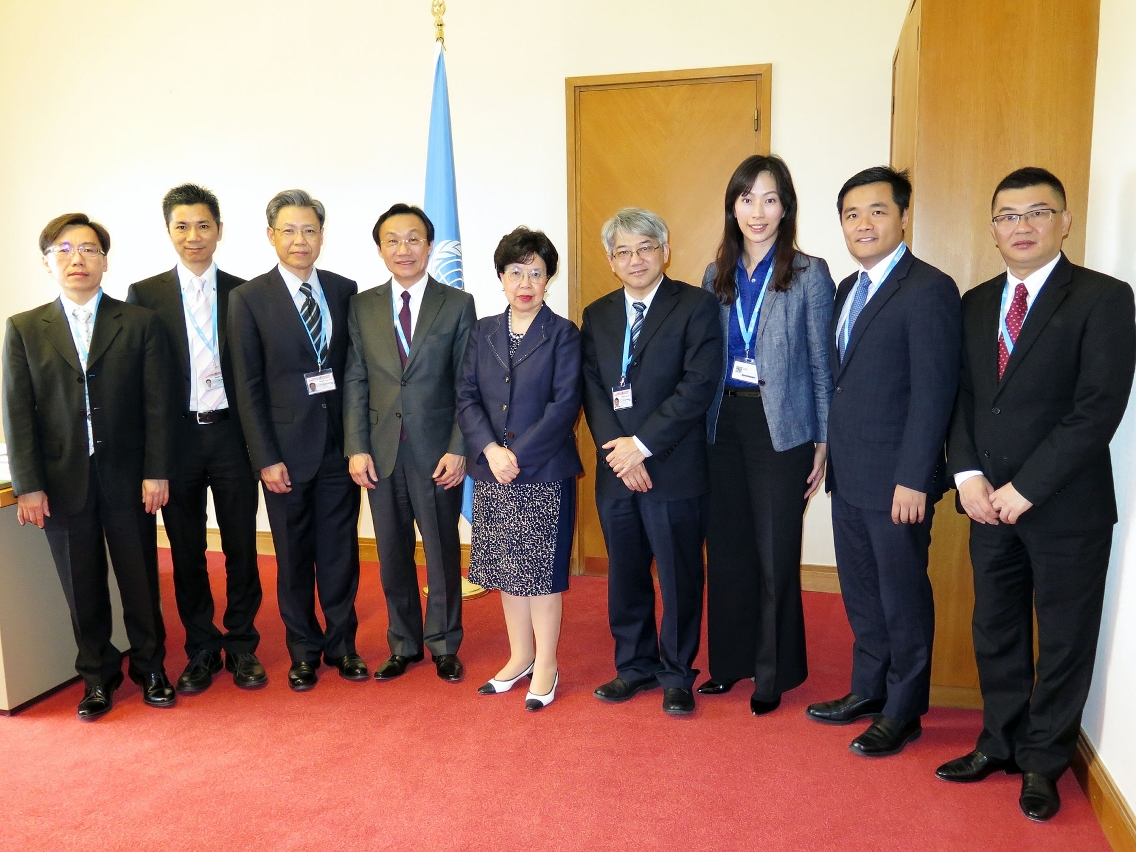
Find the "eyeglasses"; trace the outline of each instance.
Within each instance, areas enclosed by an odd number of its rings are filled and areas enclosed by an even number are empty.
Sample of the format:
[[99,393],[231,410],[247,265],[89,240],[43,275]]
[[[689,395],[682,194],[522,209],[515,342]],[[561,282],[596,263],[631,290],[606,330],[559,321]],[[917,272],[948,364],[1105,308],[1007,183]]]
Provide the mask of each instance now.
[[310,227],[306,227],[298,230],[291,228],[286,228],[282,229],[274,228],[273,230],[281,235],[287,240],[293,240],[298,236],[302,236],[305,240],[309,241],[313,240],[319,236],[321,230]]
[[504,278],[512,283],[518,283],[527,280],[536,287],[548,279],[546,273],[538,269],[532,269],[527,271],[519,267],[513,267],[505,271]]
[[106,254],[100,247],[93,244],[84,244],[77,246],[73,246],[68,243],[61,243],[61,244],[49,247],[45,251],[45,255],[50,254],[65,259],[71,259],[76,252],[85,258],[92,259],[97,256]]
[[642,246],[634,250],[626,249],[622,249],[613,253],[611,257],[619,263],[626,263],[630,261],[633,255],[641,259],[646,260],[650,259],[654,252],[660,250],[661,246],[655,245],[653,246]]
[[1022,219],[1032,226],[1039,226],[1051,221],[1052,217],[1060,212],[1051,208],[1040,208],[1021,213],[1010,213],[994,216],[991,221],[998,229],[1011,229],[1017,226]]
[[381,240],[381,245],[385,248],[392,251],[397,250],[399,246],[405,244],[408,248],[415,249],[422,245],[426,244],[427,240],[417,237],[410,237],[412,238],[400,239],[392,238]]

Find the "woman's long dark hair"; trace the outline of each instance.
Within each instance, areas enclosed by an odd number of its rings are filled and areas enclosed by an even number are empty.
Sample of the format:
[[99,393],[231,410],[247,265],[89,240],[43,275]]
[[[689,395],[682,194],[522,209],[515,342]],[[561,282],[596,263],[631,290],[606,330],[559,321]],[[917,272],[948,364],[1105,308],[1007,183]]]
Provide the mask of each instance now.
[[738,166],[730,180],[725,193],[725,221],[722,239],[717,253],[714,292],[722,305],[729,305],[734,302],[737,292],[735,272],[739,260],[744,254],[744,240],[735,213],[735,206],[739,197],[751,191],[758,176],[765,171],[773,177],[784,212],[775,240],[771,286],[776,292],[790,289],[796,256],[797,198],[788,167],[782,159],[775,155],[764,156],[754,155],[746,159]]

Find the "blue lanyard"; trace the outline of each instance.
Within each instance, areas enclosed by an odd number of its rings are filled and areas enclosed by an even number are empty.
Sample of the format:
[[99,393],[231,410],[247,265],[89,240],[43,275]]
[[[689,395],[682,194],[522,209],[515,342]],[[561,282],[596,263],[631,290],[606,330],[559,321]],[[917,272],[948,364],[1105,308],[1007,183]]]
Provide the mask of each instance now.
[[740,288],[735,304],[739,328],[745,345],[747,359],[749,359],[752,348],[751,343],[763,303],[765,299],[774,268],[774,262],[771,262],[768,269],[762,286],[751,315],[748,328],[744,322],[741,303]]
[[[626,385],[627,370],[632,357],[631,350],[631,321],[627,320],[625,330],[625,337],[623,347],[622,369],[620,383],[621,387]],[[625,316],[626,314],[626,303],[625,305]]]
[[[1010,283],[1008,273],[1001,297],[1000,310],[1000,334],[1006,348],[1008,354],[1012,354],[1016,342],[1010,336],[1006,322],[1008,312],[1007,307],[1007,298],[1010,288]],[[1028,296],[1027,297],[1027,308],[1026,313],[1028,314],[1029,307]],[[1023,328],[1024,324],[1025,315],[1023,316]]]
[[[87,362],[89,355],[89,351],[83,338],[83,333],[73,334],[77,351],[84,368],[84,382],[86,382],[86,374]],[[91,310],[92,340],[93,336],[94,325],[96,320],[98,307],[101,300],[102,292],[100,288],[96,294],[93,307]]]
[[[312,293],[320,308],[321,314],[320,338],[318,346],[303,318],[302,309],[297,305],[297,309],[300,313],[301,319],[317,356],[317,367],[322,370],[324,361],[320,358],[320,352],[324,350],[327,345],[327,329],[328,319],[330,315],[328,306],[323,292],[322,287],[311,286]],[[216,321],[216,313],[214,313],[214,321]]]
[[211,306],[212,322],[212,339],[207,337],[196,320],[192,308],[186,313],[195,332],[207,347],[215,363],[219,365],[220,361],[217,343],[218,339],[218,313],[216,295],[215,293]]
[[[399,316],[399,311],[394,309],[396,303],[394,289],[394,285],[392,282],[392,310],[395,330],[398,337],[404,354],[408,357],[410,350],[410,345],[405,335]],[[409,303],[407,305],[409,311]]]
[[[881,286],[907,251],[905,243],[901,243],[892,260],[879,280]],[[851,319],[851,306],[849,303],[849,312],[846,317],[843,330],[844,342],[844,350],[846,350],[850,339],[851,329],[849,320]]]

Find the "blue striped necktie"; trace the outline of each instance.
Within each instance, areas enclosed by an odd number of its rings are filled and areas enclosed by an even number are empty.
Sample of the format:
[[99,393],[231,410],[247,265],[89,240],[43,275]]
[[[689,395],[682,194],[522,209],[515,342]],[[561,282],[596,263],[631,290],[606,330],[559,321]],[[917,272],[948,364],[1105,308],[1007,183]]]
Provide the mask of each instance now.
[[644,316],[647,306],[642,302],[633,302],[632,307],[636,313],[631,325],[631,339],[632,349],[634,347],[642,330],[644,320]]
[[304,282],[300,285],[299,292],[305,297],[301,307],[301,315],[314,345],[317,350],[317,359],[321,368],[327,356],[327,348],[326,343],[322,338],[322,314],[319,304],[314,298],[312,288],[309,282]]
[[857,319],[866,303],[868,291],[871,284],[871,279],[866,271],[862,271],[855,291],[845,327],[846,333],[839,336],[839,352],[841,361],[843,360],[847,343],[850,339]]

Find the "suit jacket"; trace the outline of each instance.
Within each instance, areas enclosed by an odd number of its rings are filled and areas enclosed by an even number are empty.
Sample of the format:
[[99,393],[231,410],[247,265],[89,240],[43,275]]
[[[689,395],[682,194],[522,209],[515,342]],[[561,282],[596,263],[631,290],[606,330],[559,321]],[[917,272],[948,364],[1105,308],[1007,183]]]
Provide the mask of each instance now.
[[[53,513],[75,514],[85,506],[89,481],[89,452],[83,372],[61,301],[56,301],[8,318],[3,371],[4,423],[13,489],[19,495],[45,490]],[[150,310],[118,301],[103,293],[95,318],[87,370],[93,432],[103,498],[109,506],[120,509],[140,506],[142,479],[168,479],[170,475],[168,425],[170,420],[166,339],[157,316]]]
[[[128,291],[127,301],[154,310],[166,331],[170,356],[169,388],[172,395],[171,405],[174,419],[188,429],[193,421],[184,416],[189,409],[189,399],[191,391],[191,369],[190,331],[185,321],[181,284],[175,268],[131,285]],[[217,332],[223,380],[231,417],[237,420],[238,432],[241,426],[234,391],[236,385],[227,330],[229,299],[232,290],[244,283],[244,279],[238,278],[218,269],[216,278],[218,319]],[[171,457],[176,478],[181,453],[177,452],[177,429],[171,429],[171,438],[175,441]]]
[[344,402],[347,455],[370,453],[379,477],[389,477],[393,471],[403,425],[407,436],[408,449],[418,470],[429,477],[444,454],[466,455],[466,447],[456,416],[456,386],[469,336],[477,317],[471,294],[442,284],[430,277],[425,288],[405,367],[401,366],[392,310],[392,280],[351,299],[348,321],[350,340]]
[[1117,516],[1109,443],[1126,409],[1136,363],[1136,329],[1132,290],[1126,283],[1071,263],[1063,256],[1037,295],[1027,315],[1001,381],[997,374],[999,310],[1006,277],[1004,273],[972,289],[963,298],[963,370],[949,437],[949,468],[952,473],[980,469],[996,489],[1009,481],[1034,506],[1019,519],[1018,525],[1060,530],[1084,530],[1115,524]]
[[[833,387],[829,364],[830,329],[835,286],[825,260],[797,253],[791,288],[782,292],[772,290],[767,294],[759,319],[755,347],[760,390],[774,450],[784,451],[807,442],[823,443],[827,441],[828,414]],[[717,421],[727,376],[732,368],[728,352],[729,323],[737,321],[735,305],[720,305],[720,321],[723,338],[723,368],[715,396],[707,415],[707,441],[715,443]],[[717,270],[714,262],[705,271],[702,287],[712,292]]]
[[316,353],[305,326],[277,266],[271,270],[233,289],[229,297],[228,336],[236,344],[233,348],[234,390],[227,391],[231,405],[235,397],[253,468],[257,471],[284,461],[293,481],[304,482],[314,478],[324,456],[329,427],[336,446],[343,447],[342,399],[348,336],[347,327],[348,302],[358,289],[354,281],[324,270],[317,272],[333,322],[326,367],[332,368],[336,390],[309,395],[304,375],[319,370]]
[[835,342],[841,310],[859,278],[856,272],[839,284],[830,329],[830,362],[835,388],[830,409],[826,489],[838,492],[847,503],[863,509],[890,510],[897,484],[928,494],[928,505],[936,503],[946,489],[944,442],[958,381],[960,350],[960,296],[951,277],[918,259],[908,250],[864,307],[852,332],[842,363]]
[[476,480],[496,482],[482,451],[487,445],[507,439],[509,449],[516,455],[521,471],[514,483],[556,482],[583,473],[573,429],[581,407],[581,357],[580,332],[572,322],[555,314],[545,303],[534,318],[511,360],[509,356],[509,329],[506,313],[479,320],[469,338],[458,388],[458,418],[469,452],[468,474]]
[[722,370],[722,336],[717,299],[710,293],[664,276],[649,307],[627,371],[633,391],[633,408],[614,411],[611,389],[619,384],[627,316],[623,288],[596,300],[584,310],[582,332],[585,414],[597,448],[596,492],[615,499],[633,494],[607,465],[603,443],[622,436],[637,436],[654,454],[644,463],[654,486],[645,495],[658,502],[700,496],[709,492],[706,458],[705,417]]

